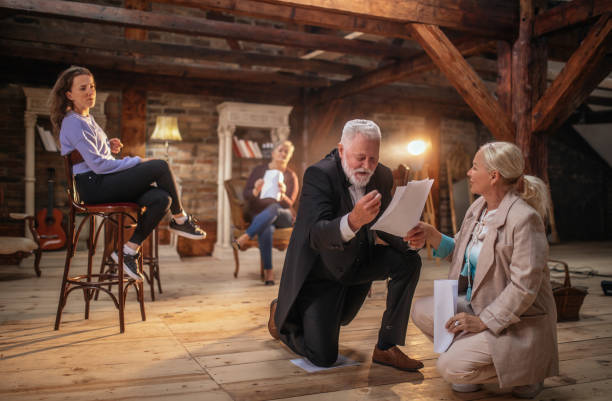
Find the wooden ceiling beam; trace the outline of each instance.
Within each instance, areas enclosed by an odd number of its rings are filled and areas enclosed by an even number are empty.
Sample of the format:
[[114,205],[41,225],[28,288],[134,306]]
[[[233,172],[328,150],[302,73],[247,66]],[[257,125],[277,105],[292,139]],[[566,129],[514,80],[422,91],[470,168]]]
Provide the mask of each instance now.
[[612,40],[610,33],[612,29],[612,14],[608,13],[601,16],[591,29],[579,47],[570,58],[563,69],[534,107],[532,113],[533,132],[545,132],[554,130],[562,124],[571,114],[588,96],[609,73],[612,67],[612,57],[609,53]]
[[[146,91],[163,92],[201,96],[213,96],[231,100],[258,103],[267,103],[283,105],[290,105],[298,101],[301,89],[295,87],[262,85],[242,82],[213,81],[191,78],[146,74],[95,67],[91,69],[95,77],[98,90],[107,91],[121,91],[129,85],[135,85]],[[54,62],[43,60],[33,63],[29,59],[8,56],[3,58],[5,65],[3,72],[3,79],[8,82],[29,86],[50,86],[56,80],[59,73],[70,66],[69,62]]]
[[336,12],[292,6],[293,5],[274,4],[253,0],[151,0],[156,3],[172,4],[206,10],[214,10],[232,14],[265,19],[276,20],[299,25],[310,25],[342,30],[350,32],[357,31],[387,37],[410,38],[410,33],[404,23]]
[[515,128],[509,115],[503,109],[495,98],[489,92],[484,83],[458,50],[446,36],[439,27],[423,24],[411,24],[414,36],[434,62],[464,99],[497,140],[514,141]]
[[265,66],[290,70],[318,72],[347,75],[355,75],[363,72],[362,67],[323,60],[304,60],[297,58],[282,56],[267,55],[256,53],[229,51],[190,45],[183,45],[146,41],[130,40],[109,35],[99,34],[87,36],[78,36],[68,31],[49,28],[44,29],[16,24],[4,24],[0,29],[0,38],[94,49],[112,51],[120,50],[129,53],[137,53],[149,56],[155,56],[198,59],[243,65],[252,65]]
[[412,22],[429,24],[493,38],[508,38],[513,35],[518,25],[518,2],[503,0],[474,0],[470,1],[460,0],[405,0],[399,1],[377,0],[362,1],[348,0],[266,0],[263,2],[294,7],[301,7],[316,10],[401,22]]
[[60,0],[0,0],[0,10],[18,11],[23,13],[117,25],[127,27],[146,29],[188,34],[264,43],[310,49],[319,49],[350,54],[358,54],[371,57],[381,57],[406,58],[406,50],[398,46],[355,40],[349,40],[335,36],[315,34],[236,23],[208,20],[203,18],[183,16],[125,9],[117,7],[111,7]]
[[[411,76],[435,69],[436,65],[427,54],[422,52],[410,59],[396,62],[324,89],[310,98],[311,104],[321,104],[332,100],[349,96],[373,88],[401,80]],[[462,42],[457,47],[460,53],[467,56],[481,53],[486,50],[489,50],[495,46],[495,42],[481,39]]]
[[81,65],[135,72],[154,75],[162,75],[211,80],[256,83],[260,84],[305,87],[319,87],[330,86],[330,81],[324,78],[285,74],[238,70],[216,69],[200,67],[199,66],[141,58],[136,59],[128,56],[120,56],[75,50],[58,49],[46,47],[34,46],[26,42],[22,42],[0,39],[0,46],[3,56],[15,56],[38,60],[46,60],[58,62],[67,62]]
[[539,36],[583,22],[591,18],[596,17],[604,13],[612,11],[612,0],[573,0],[573,1],[557,6],[542,12],[535,17],[533,31],[534,36]]

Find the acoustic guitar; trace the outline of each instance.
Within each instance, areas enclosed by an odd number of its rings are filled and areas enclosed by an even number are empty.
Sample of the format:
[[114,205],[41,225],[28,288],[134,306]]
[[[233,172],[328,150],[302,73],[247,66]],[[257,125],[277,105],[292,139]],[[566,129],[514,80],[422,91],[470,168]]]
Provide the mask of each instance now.
[[54,207],[54,180],[55,170],[52,168],[47,169],[49,175],[48,182],[48,203],[47,208],[40,210],[37,214],[37,230],[41,238],[40,245],[42,250],[56,250],[64,247],[66,240],[66,235],[63,229],[62,224],[63,216],[61,211]]

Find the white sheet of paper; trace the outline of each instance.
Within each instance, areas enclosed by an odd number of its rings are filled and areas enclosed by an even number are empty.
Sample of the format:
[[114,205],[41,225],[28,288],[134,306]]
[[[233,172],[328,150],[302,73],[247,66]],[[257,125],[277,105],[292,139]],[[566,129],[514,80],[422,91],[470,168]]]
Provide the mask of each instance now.
[[373,230],[380,230],[396,236],[404,237],[409,230],[416,226],[420,219],[428,195],[434,180],[432,179],[427,179],[423,180],[410,182],[405,186],[397,187],[395,194],[389,205],[383,214],[371,228]]
[[56,144],[50,131],[46,130],[42,127],[38,125],[36,125],[40,138],[46,151],[54,152],[58,152],[59,151]]
[[326,368],[317,366],[313,364],[305,358],[294,359],[290,360],[293,364],[310,373],[325,370],[341,367],[348,366],[355,366],[359,365],[359,362],[350,359],[340,354],[339,353],[338,358],[334,364],[330,367]]
[[445,328],[446,321],[456,314],[458,293],[458,280],[434,280],[434,352],[438,353],[442,353],[446,351],[453,341],[454,335]]
[[264,182],[260,195],[260,199],[268,198],[272,198],[278,201],[280,200],[280,192],[278,184],[279,182],[283,182],[284,176],[280,170],[266,170],[263,178]]

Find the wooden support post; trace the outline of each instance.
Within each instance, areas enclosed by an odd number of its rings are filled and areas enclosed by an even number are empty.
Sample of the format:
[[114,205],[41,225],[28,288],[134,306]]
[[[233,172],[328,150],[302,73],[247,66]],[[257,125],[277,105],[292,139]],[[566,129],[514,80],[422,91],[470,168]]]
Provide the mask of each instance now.
[[[536,38],[532,44],[532,63],[530,67],[530,83],[532,90],[532,97],[531,104],[535,105],[545,92],[547,85],[547,51],[546,40],[543,38]],[[529,164],[531,167],[531,173],[548,182],[548,142],[549,132],[533,133],[533,126],[532,131],[529,155]]]
[[346,109],[349,102],[339,99],[335,99],[329,103],[316,107],[308,107],[308,131],[310,143],[308,149],[308,164],[318,161],[328,153],[340,140],[340,133],[334,133],[330,132],[338,115],[343,113]]
[[[121,105],[122,109],[121,118],[121,139],[124,146],[122,153],[125,156],[139,156],[144,157],[146,150],[146,91],[133,84],[129,84],[123,88]],[[146,40],[146,31],[142,29],[132,28],[125,27],[125,36],[127,39],[140,40]],[[148,1],[144,0],[125,0],[125,7],[129,9],[144,10],[148,9]],[[138,57],[138,55],[133,56]]]
[[497,44],[497,64],[498,70],[496,95],[500,105],[507,115],[512,115],[512,49],[511,44],[505,41],[499,41]]
[[440,129],[441,121],[439,115],[428,115],[425,119],[425,133],[429,136],[431,145],[429,156],[429,178],[435,179],[431,190],[431,197],[433,204],[434,215],[437,228],[439,228],[440,214],[439,215],[440,205],[440,187],[439,183],[440,177],[440,162],[441,148]]
[[531,116],[533,107],[541,97],[546,89],[547,61],[547,50],[544,38],[532,38],[533,22],[535,18],[532,0],[521,0],[521,12],[518,38],[514,45],[512,55],[512,86],[513,116],[516,126],[516,142],[523,152],[526,164],[526,172],[548,181],[547,166],[548,161],[547,152],[547,136],[543,133],[535,133]]
[[531,120],[532,97],[529,76],[529,68],[531,61],[531,44],[533,25],[534,12],[532,0],[520,0],[520,20],[518,37],[513,47],[512,54],[512,104],[513,118],[516,128],[516,135],[515,139],[516,143],[522,150],[526,161],[526,171],[530,173],[531,169],[529,164],[530,156],[530,145],[532,137]]

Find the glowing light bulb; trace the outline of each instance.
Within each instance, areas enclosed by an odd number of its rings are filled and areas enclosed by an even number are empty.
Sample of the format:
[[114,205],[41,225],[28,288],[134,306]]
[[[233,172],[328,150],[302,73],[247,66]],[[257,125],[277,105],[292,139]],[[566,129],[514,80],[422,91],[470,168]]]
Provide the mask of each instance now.
[[427,144],[422,140],[412,140],[407,146],[407,151],[412,155],[416,156],[420,155],[424,153],[427,147]]

